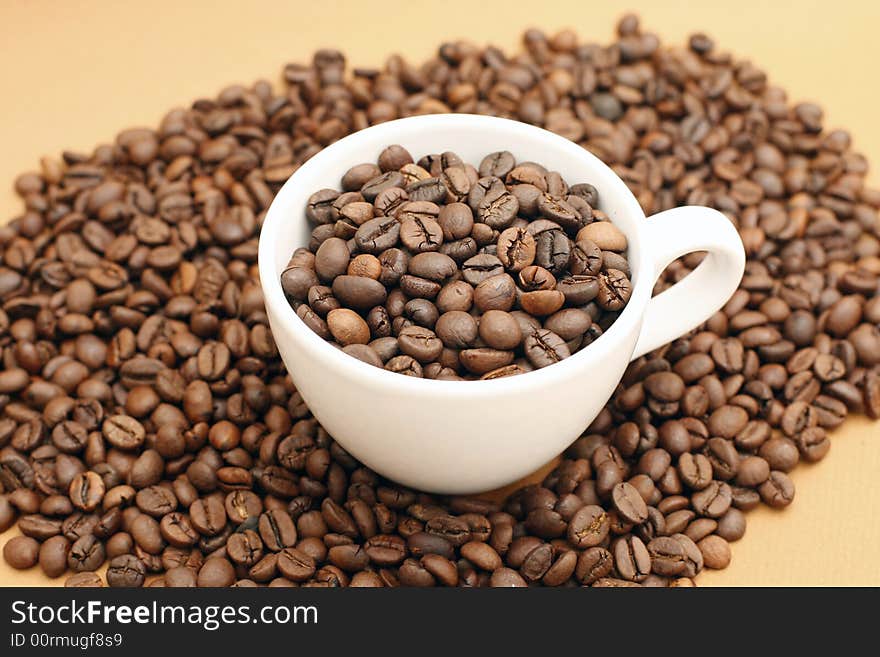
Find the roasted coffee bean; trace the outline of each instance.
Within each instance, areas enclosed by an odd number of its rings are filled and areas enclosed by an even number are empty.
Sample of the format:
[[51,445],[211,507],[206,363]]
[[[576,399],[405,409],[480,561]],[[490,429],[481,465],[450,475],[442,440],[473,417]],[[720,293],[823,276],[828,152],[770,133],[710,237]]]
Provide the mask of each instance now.
[[128,451],[137,449],[143,443],[146,433],[142,424],[134,418],[124,415],[117,415],[106,418],[102,426],[102,432],[106,440],[115,447]]
[[234,567],[227,559],[220,557],[207,558],[198,573],[197,580],[197,586],[202,587],[227,587],[232,585],[235,580],[235,574]]
[[578,510],[568,523],[567,536],[570,543],[575,547],[580,549],[593,547],[602,544],[608,536],[611,522],[607,513],[602,507],[595,505],[587,505]]
[[394,218],[381,216],[367,221],[358,227],[354,236],[355,242],[359,250],[365,253],[378,255],[395,246],[400,238],[401,230],[401,224]]
[[435,325],[436,334],[446,347],[453,349],[462,349],[472,347],[478,336],[478,328],[477,321],[469,313],[459,310],[451,310],[441,315]]
[[697,545],[703,557],[703,562],[706,568],[721,569],[725,568],[729,565],[731,558],[731,553],[728,543],[722,537],[715,535],[709,535],[698,542]]
[[474,286],[478,285],[487,279],[500,274],[504,273],[504,267],[500,259],[491,254],[483,253],[474,256],[464,262],[461,268],[462,276],[466,282]]
[[667,536],[661,536],[651,540],[648,544],[647,549],[651,557],[651,564],[652,570],[655,574],[666,577],[674,577],[682,574],[686,570],[685,551],[683,546],[679,541]]
[[681,455],[677,465],[679,477],[685,485],[694,490],[701,490],[707,487],[711,483],[713,474],[712,465],[708,458],[702,454],[693,454],[689,452]]
[[599,290],[596,298],[598,303],[604,310],[611,311],[620,311],[628,302],[632,293],[632,286],[625,273],[615,269],[610,269],[601,273],[598,278]]
[[524,343],[525,354],[529,361],[536,367],[541,368],[563,360],[571,355],[569,348],[563,339],[548,329],[537,329],[526,335]]
[[278,553],[277,560],[277,568],[283,575],[292,581],[297,582],[302,582],[308,580],[314,573],[316,569],[314,560],[306,553],[293,547],[287,547]]
[[111,559],[106,574],[108,585],[111,587],[135,588],[143,586],[146,574],[146,568],[143,562],[133,555],[128,554],[118,556]]
[[768,478],[770,471],[770,467],[766,460],[758,456],[747,456],[740,461],[735,479],[736,485],[747,487],[755,487],[764,482]]
[[94,572],[81,572],[70,576],[65,582],[65,587],[85,587],[98,588],[103,587],[103,582],[98,574]]
[[52,578],[59,577],[67,571],[68,565],[67,560],[71,545],[70,541],[65,536],[55,536],[46,540],[40,545],[38,561],[41,569],[46,576]]
[[758,487],[758,491],[763,501],[770,506],[776,508],[781,508],[789,505],[792,501],[794,497],[794,486],[790,479],[784,472],[778,471],[771,471],[767,480]]
[[745,516],[741,511],[735,508],[731,508],[722,516],[718,519],[717,524],[716,533],[727,541],[735,541],[741,539],[745,532]]
[[525,229],[514,227],[505,230],[500,234],[497,244],[497,256],[505,268],[511,272],[518,272],[532,264],[535,256],[535,240]]
[[155,519],[145,514],[140,514],[131,524],[130,531],[133,538],[139,547],[149,554],[159,554],[165,546],[160,525]]
[[627,239],[623,232],[613,224],[607,221],[596,221],[580,229],[577,235],[577,241],[588,240],[594,243],[603,251],[612,251],[621,252],[627,249]]
[[[825,457],[830,449],[831,444],[824,429],[820,427],[811,427],[803,430],[798,434],[795,440],[798,450],[801,456],[805,461],[812,462],[816,462]],[[767,475],[769,476],[770,465],[767,465]]]
[[547,220],[540,220],[529,224],[527,229],[532,233],[535,241],[535,264],[549,271],[558,278],[564,278],[571,259],[572,246],[571,241],[558,224]]
[[670,537],[680,544],[683,549],[683,559],[685,566],[681,574],[686,577],[694,577],[702,570],[704,563],[702,554],[695,542],[687,536],[681,533],[673,533]]
[[164,576],[164,581],[166,586],[174,588],[191,588],[197,586],[197,574],[195,570],[186,566],[177,566],[167,570]]
[[196,501],[190,508],[190,519],[194,528],[204,536],[214,536],[220,533],[226,525],[227,518],[225,509],[223,503],[215,497],[207,497]]
[[335,297],[343,304],[356,310],[366,311],[385,302],[387,294],[383,285],[376,280],[360,276],[339,275],[333,281],[332,290]]
[[295,523],[289,514],[279,509],[273,509],[267,511],[260,516],[258,524],[260,537],[268,550],[275,552],[279,552],[285,548],[295,546],[298,536]]
[[103,543],[91,535],[84,535],[73,543],[68,554],[68,567],[75,572],[93,571],[103,564],[106,555]]
[[459,353],[459,359],[462,366],[469,372],[479,375],[484,375],[488,373],[510,365],[514,358],[514,354],[512,351],[498,350],[486,347],[466,349]]
[[694,493],[691,498],[691,502],[694,509],[698,514],[712,518],[717,518],[721,516],[729,509],[732,502],[732,493],[729,485],[723,482],[713,481],[705,488]]
[[226,555],[235,564],[245,568],[251,568],[263,557],[263,543],[258,534],[252,530],[247,529],[242,531],[238,531],[232,534],[228,539],[226,545]]
[[638,582],[644,580],[651,571],[652,561],[650,554],[641,539],[635,536],[629,536],[615,540],[613,547],[614,561],[617,570],[621,577],[629,581]]
[[575,571],[575,576],[578,581],[583,584],[591,584],[611,573],[614,567],[614,558],[608,550],[602,547],[590,547],[579,555]]
[[[190,547],[196,544],[199,539],[199,535],[193,526],[188,516],[177,512],[171,512],[162,517],[159,524],[159,529],[161,536],[166,542],[175,547],[182,548]],[[138,540],[136,536],[134,540]]]
[[105,491],[105,486],[104,482],[98,474],[92,471],[89,471],[76,476],[70,484],[69,489],[69,497],[74,507],[87,512],[95,510],[103,500]]
[[612,493],[612,499],[615,510],[617,511],[621,518],[633,524],[639,524],[645,521],[648,516],[648,509],[644,500],[636,489],[628,483],[623,482],[614,486]]
[[411,326],[403,329],[398,336],[398,346],[400,351],[422,363],[427,363],[437,360],[443,348],[443,341],[431,330],[418,326]]
[[37,564],[40,548],[40,544],[33,538],[26,536],[17,536],[8,540],[3,547],[3,556],[5,561],[13,568],[21,570],[30,568]]
[[795,443],[790,439],[783,437],[773,437],[766,441],[758,451],[758,455],[765,459],[770,465],[772,469],[787,472],[793,469],[799,463],[799,452]]

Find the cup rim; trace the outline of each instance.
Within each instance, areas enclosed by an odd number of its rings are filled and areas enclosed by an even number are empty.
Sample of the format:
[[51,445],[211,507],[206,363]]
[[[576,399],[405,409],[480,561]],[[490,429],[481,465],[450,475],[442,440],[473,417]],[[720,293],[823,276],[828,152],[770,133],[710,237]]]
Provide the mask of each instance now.
[[[601,349],[613,348],[615,342],[619,345],[631,331],[640,329],[640,321],[651,295],[655,278],[652,259],[643,239],[646,216],[634,195],[621,178],[599,158],[578,144],[543,128],[509,119],[471,114],[454,113],[412,116],[378,124],[351,134],[329,145],[301,165],[279,189],[267,211],[261,229],[258,248],[258,268],[265,302],[271,323],[273,317],[282,322],[319,358],[364,385],[379,385],[405,392],[435,393],[446,396],[492,395],[527,386],[535,387],[553,385],[569,377]],[[612,325],[590,345],[558,363],[520,375],[487,380],[452,381],[410,377],[373,366],[349,355],[314,333],[296,313],[283,292],[274,251],[276,235],[282,233],[287,224],[295,231],[300,224],[285,221],[278,199],[293,194],[301,174],[333,165],[351,158],[350,153],[375,140],[377,134],[387,134],[382,147],[398,142],[401,132],[449,130],[464,126],[481,127],[495,132],[502,130],[510,134],[514,144],[516,134],[530,133],[546,141],[548,150],[562,151],[583,160],[586,170],[603,170],[608,181],[603,181],[602,195],[614,194],[633,218],[639,249],[638,271],[630,300]],[[337,188],[340,182],[334,181],[326,186]]]

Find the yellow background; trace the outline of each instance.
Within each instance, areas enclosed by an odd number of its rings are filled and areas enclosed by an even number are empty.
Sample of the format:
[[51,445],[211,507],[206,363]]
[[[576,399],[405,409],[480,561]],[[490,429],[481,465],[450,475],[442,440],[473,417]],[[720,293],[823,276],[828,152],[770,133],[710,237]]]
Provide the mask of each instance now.
[[[880,2],[738,0],[725,2],[642,1],[636,7],[583,0],[542,0],[530,2],[474,0],[338,1],[185,1],[1,0],[0,11],[0,87],[3,93],[0,127],[0,221],[15,215],[21,208],[11,189],[15,174],[36,167],[40,156],[69,148],[89,151],[96,144],[111,141],[118,130],[133,125],[156,125],[167,109],[213,94],[231,82],[250,83],[261,76],[277,82],[284,62],[307,61],[316,47],[339,46],[357,65],[380,65],[391,52],[405,53],[412,62],[421,62],[444,40],[459,38],[497,45],[509,52],[518,47],[522,29],[533,26],[549,31],[572,27],[583,37],[604,42],[611,38],[617,18],[627,9],[638,8],[644,28],[657,32],[665,43],[682,44],[692,31],[706,31],[721,48],[751,60],[769,73],[771,82],[788,90],[792,100],[816,100],[826,109],[826,126],[849,128],[857,148],[873,160],[880,158],[880,125],[875,67],[880,60]],[[834,434],[831,454],[818,466],[800,466],[793,475],[798,490],[794,505],[781,513],[763,509],[750,514],[746,538],[733,545],[733,562],[727,570],[702,574],[699,585],[879,585],[880,427],[860,418],[850,421]],[[0,561],[0,585],[51,583],[35,569],[20,574]],[[870,183],[880,184],[876,169]]]

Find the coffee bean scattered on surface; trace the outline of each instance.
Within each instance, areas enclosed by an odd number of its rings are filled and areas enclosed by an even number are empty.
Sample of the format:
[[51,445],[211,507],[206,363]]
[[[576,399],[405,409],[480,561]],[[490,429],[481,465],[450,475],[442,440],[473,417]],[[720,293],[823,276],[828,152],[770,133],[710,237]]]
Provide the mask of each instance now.
[[559,174],[533,162],[518,163],[509,151],[489,153],[476,168],[451,151],[423,156],[417,161],[400,144],[384,148],[376,163],[354,165],[342,176],[342,190],[322,189],[310,196],[305,211],[314,228],[308,249],[298,249],[280,278],[293,309],[309,328],[361,361],[405,375],[445,380],[490,379],[525,373],[561,361],[596,340],[614,321],[631,297],[626,236],[598,209],[599,193],[590,183],[568,184]]
[[[236,85],[167,114],[158,129],[131,129],[90,153],[67,152],[15,180],[26,209],[0,232],[0,530],[16,524],[25,538],[6,539],[3,558],[22,569],[38,563],[50,577],[67,567],[67,586],[101,586],[97,568],[108,561],[111,585],[430,586],[691,586],[701,569],[725,567],[731,557],[725,544],[745,535],[745,512],[763,503],[782,508],[796,495],[788,474],[800,461],[824,458],[837,428],[851,412],[880,417],[879,191],[864,186],[867,164],[844,131],[823,131],[822,111],[815,104],[794,104],[753,65],[719,51],[705,34],[692,36],[687,49],[665,48],[628,15],[611,45],[582,44],[572,32],[524,34],[524,51],[514,56],[458,41],[441,45],[435,58],[417,66],[396,55],[381,69],[347,69],[341,52],[319,51],[310,65],[287,65],[283,93],[262,80],[250,87]],[[348,132],[400,116],[448,110],[507,116],[548,128],[595,152],[626,180],[648,215],[681,204],[708,204],[726,213],[742,235],[748,259],[745,277],[731,301],[700,329],[632,363],[612,400],[542,483],[518,490],[502,503],[425,495],[385,481],[350,457],[314,420],[284,371],[267,325],[256,267],[258,229],[273,194],[303,161]],[[701,259],[693,254],[669,266],[656,290],[683,278]],[[378,166],[400,169],[392,151]]]

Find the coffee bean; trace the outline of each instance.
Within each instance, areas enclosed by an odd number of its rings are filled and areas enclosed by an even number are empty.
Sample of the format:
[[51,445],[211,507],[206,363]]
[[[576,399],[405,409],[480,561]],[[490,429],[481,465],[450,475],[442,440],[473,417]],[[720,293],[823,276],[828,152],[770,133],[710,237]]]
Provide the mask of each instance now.
[[[445,346],[452,349],[460,349],[469,347],[473,345],[478,335],[478,326],[476,320],[469,313],[459,310],[451,310],[441,315],[438,319],[435,326],[436,333]],[[485,322],[485,315],[482,321]]]
[[515,302],[516,294],[515,282],[508,274],[501,274],[484,279],[476,285],[474,293],[474,306],[484,313],[490,310],[496,310],[509,311]]
[[231,563],[224,558],[218,557],[214,557],[206,560],[199,571],[197,578],[197,586],[202,587],[224,587],[231,586],[235,579],[235,572]]
[[438,358],[443,348],[443,342],[433,331],[419,326],[412,326],[403,329],[398,336],[398,346],[403,353],[423,363],[432,362]]
[[315,271],[321,280],[327,282],[332,282],[336,277],[345,275],[349,265],[350,254],[347,242],[334,236],[322,242],[315,254]]
[[378,158],[378,165],[382,171],[392,171],[401,169],[405,165],[413,162],[413,158],[406,149],[399,145],[393,145],[385,148],[380,154]]
[[194,528],[204,536],[214,536],[219,534],[225,527],[227,518],[224,506],[216,497],[209,497],[197,500],[190,508],[190,519]]
[[475,286],[492,277],[502,274],[504,270],[501,260],[494,255],[485,253],[476,255],[464,262],[461,269],[464,280],[471,285]]
[[65,582],[65,587],[86,587],[99,588],[103,586],[103,582],[100,577],[100,576],[93,572],[82,572],[69,576]]
[[481,162],[478,169],[481,177],[492,176],[498,178],[503,178],[513,169],[516,163],[513,155],[508,151],[497,151],[486,155]]
[[596,298],[599,305],[604,309],[610,311],[619,311],[626,305],[629,300],[632,293],[632,286],[625,273],[615,269],[609,269],[601,273],[598,278],[599,290]]
[[584,551],[579,557],[575,572],[576,577],[582,584],[591,584],[605,577],[612,572],[614,565],[614,561],[610,552],[604,548],[600,547],[592,547]]
[[164,547],[164,542],[159,523],[153,518],[145,514],[141,514],[131,523],[131,534],[138,546],[150,554],[159,554]]
[[722,537],[715,535],[709,535],[697,543],[698,547],[703,556],[704,565],[709,568],[718,569],[726,568],[729,564],[731,559],[731,553],[728,543]]
[[744,513],[735,508],[731,508],[722,516],[718,519],[716,532],[721,537],[727,541],[735,541],[740,539],[744,535],[746,526]]
[[770,473],[770,467],[766,460],[758,456],[747,456],[740,461],[735,481],[737,485],[749,487],[755,487],[766,481]]
[[732,502],[732,493],[729,486],[723,482],[714,481],[705,488],[693,494],[691,498],[691,502],[695,511],[701,515],[712,518],[717,518],[721,516],[729,509]]
[[707,487],[711,483],[713,474],[712,465],[708,458],[702,454],[693,454],[688,452],[681,455],[678,464],[678,472],[682,482],[691,489],[696,490],[701,490]]
[[621,577],[629,581],[638,582],[644,580],[651,571],[652,562],[650,554],[642,541],[638,537],[631,536],[617,539],[613,545],[614,564]]
[[376,280],[360,276],[340,275],[333,280],[332,290],[335,297],[343,304],[357,310],[367,310],[373,307],[384,303],[387,295],[385,288]]
[[400,238],[401,230],[401,225],[396,219],[389,217],[376,217],[365,222],[357,228],[354,238],[358,249],[363,252],[376,255],[384,252],[395,246]]
[[567,308],[554,313],[544,321],[544,327],[556,334],[564,340],[568,341],[573,340],[583,335],[590,327],[592,320],[589,314],[581,309],[573,308]]
[[479,324],[479,336],[486,344],[494,349],[507,350],[512,350],[519,346],[522,339],[522,333],[518,323],[509,313],[499,310],[489,310],[482,315]]
[[55,536],[46,540],[40,545],[38,559],[40,567],[43,572],[47,577],[54,578],[59,577],[67,571],[68,565],[67,560],[71,545],[70,541],[65,536]]
[[[183,548],[190,547],[196,544],[199,539],[199,535],[186,515],[176,512],[171,512],[162,517],[159,524],[159,530],[161,538],[174,547]],[[138,530],[142,532],[152,531],[145,525]],[[140,544],[144,536],[134,536],[135,540]],[[150,539],[155,541],[155,534]],[[134,525],[131,530],[134,531]]]
[[763,501],[770,506],[776,508],[781,508],[789,505],[792,501],[794,497],[794,485],[786,474],[780,471],[771,471],[767,480],[758,487],[758,491]]
[[610,251],[621,252],[627,249],[627,239],[623,232],[611,223],[606,221],[596,221],[580,229],[577,235],[577,241],[588,240],[604,251]]
[[28,569],[37,564],[40,548],[40,544],[35,540],[27,536],[17,536],[8,540],[3,547],[3,556],[5,561],[13,568],[20,570]]
[[287,578],[295,582],[300,582],[305,581],[315,573],[315,561],[307,554],[293,547],[287,547],[278,553],[277,564],[278,570]]
[[681,574],[687,577],[694,577],[702,570],[704,563],[702,553],[694,542],[686,535],[679,533],[671,534],[671,538],[680,544],[683,549],[683,559],[685,566]]
[[104,498],[105,488],[105,484],[99,475],[92,471],[76,475],[71,483],[69,489],[69,497],[74,507],[84,511],[91,511],[95,510]]
[[366,322],[355,312],[346,308],[340,308],[330,311],[327,317],[327,324],[331,333],[338,342],[343,345],[360,344],[366,344],[370,339],[370,330]]
[[569,542],[576,548],[589,548],[602,544],[608,535],[610,528],[610,518],[602,507],[595,505],[587,505],[577,511],[568,524],[567,533]]
[[531,364],[538,368],[547,366],[565,359],[571,355],[568,347],[561,337],[546,329],[541,329],[530,332],[525,338],[524,347],[526,356]]
[[83,535],[73,543],[68,554],[68,567],[75,572],[93,571],[103,564],[106,556],[104,545],[92,535]]
[[121,555],[111,559],[106,575],[108,584],[111,587],[137,588],[143,586],[145,580],[146,568],[143,562],[133,555]]
[[130,451],[136,449],[143,443],[145,436],[145,431],[140,422],[130,416],[122,415],[117,415],[106,418],[102,426],[102,432],[107,441],[112,445],[117,448]]
[[647,545],[647,549],[651,557],[651,564],[652,570],[655,574],[666,577],[674,577],[680,575],[687,569],[684,546],[678,541],[666,535],[652,539]]
[[614,507],[620,516],[625,520],[633,524],[639,524],[645,521],[648,516],[647,505],[636,489],[628,483],[623,482],[616,485],[612,491],[612,499]]
[[518,272],[533,263],[535,255],[535,240],[524,228],[513,227],[505,230],[500,234],[497,243],[497,255],[503,266],[510,272]]
[[184,566],[177,566],[167,570],[164,576],[165,585],[174,588],[190,588],[197,586],[197,574],[194,569]]
[[773,437],[764,443],[759,450],[758,455],[765,459],[770,465],[772,469],[787,472],[793,469],[799,461],[799,453],[796,445],[792,440],[782,437]]
[[296,545],[298,535],[295,524],[289,514],[279,509],[273,509],[261,514],[258,522],[259,534],[266,548],[274,552],[279,552],[288,547],[292,547]]

